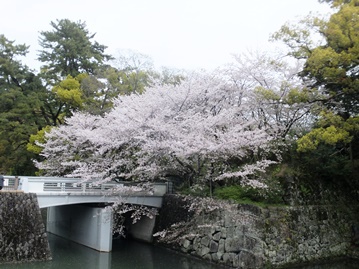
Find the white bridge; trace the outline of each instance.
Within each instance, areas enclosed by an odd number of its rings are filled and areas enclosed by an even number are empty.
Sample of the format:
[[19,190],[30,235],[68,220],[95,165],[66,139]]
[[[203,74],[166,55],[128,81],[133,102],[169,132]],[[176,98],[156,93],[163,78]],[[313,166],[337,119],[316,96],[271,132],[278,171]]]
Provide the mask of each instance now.
[[28,193],[36,193],[40,208],[45,208],[49,207],[74,204],[97,203],[114,203],[119,202],[124,203],[141,205],[159,208],[161,207],[163,195],[170,191],[170,187],[169,183],[154,183],[149,186],[151,190],[145,190],[132,184],[125,182],[98,183],[97,181],[86,181],[76,178],[48,177],[35,177],[27,176],[18,178],[13,176],[5,176],[5,182],[4,190],[19,190]]
[[[9,176],[4,176],[5,183],[2,191],[17,191],[27,193],[36,193],[38,202],[40,208],[47,208],[47,219],[46,226],[47,232],[60,236],[103,252],[109,252],[112,250],[113,216],[113,212],[106,209],[106,205],[116,203],[138,205],[153,208],[160,208],[162,204],[163,195],[171,191],[171,185],[168,183],[152,183],[144,188],[137,187],[125,182],[112,182],[100,183],[97,181],[84,181],[80,179],[72,178],[48,177],[39,177],[23,176],[19,177]],[[149,217],[144,216],[137,222],[133,224],[130,220],[125,227],[129,235],[143,241],[151,242],[155,223],[156,216]]]

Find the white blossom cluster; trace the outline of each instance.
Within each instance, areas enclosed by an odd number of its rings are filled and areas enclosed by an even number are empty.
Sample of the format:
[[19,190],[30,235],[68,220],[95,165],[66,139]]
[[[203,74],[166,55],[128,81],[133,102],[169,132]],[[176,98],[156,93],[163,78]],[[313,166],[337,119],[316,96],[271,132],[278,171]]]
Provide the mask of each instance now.
[[254,89],[259,86],[269,87],[271,91],[276,91],[286,97],[283,88],[283,80],[295,77],[289,74],[275,75],[266,70],[261,73],[253,67],[245,73],[247,67],[239,63],[237,72],[233,66],[230,71],[226,70],[213,74],[203,73],[192,73],[179,85],[157,85],[147,88],[145,94],[122,96],[114,101],[114,108],[104,116],[96,116],[79,112],[67,119],[66,124],[52,129],[46,136],[46,142],[42,144],[44,161],[36,163],[38,167],[48,175],[57,175],[83,178],[84,180],[96,178],[105,181],[116,179],[144,181],[151,181],[175,175],[179,177],[201,180],[223,180],[234,178],[257,189],[266,187],[257,175],[265,171],[268,166],[278,159],[278,148],[275,144],[282,135],[281,128],[302,118],[301,113],[307,113],[307,108],[298,106],[293,115],[288,114],[288,105],[279,107],[281,100],[276,100],[278,104],[269,104],[263,108],[264,101],[258,102],[258,94]]

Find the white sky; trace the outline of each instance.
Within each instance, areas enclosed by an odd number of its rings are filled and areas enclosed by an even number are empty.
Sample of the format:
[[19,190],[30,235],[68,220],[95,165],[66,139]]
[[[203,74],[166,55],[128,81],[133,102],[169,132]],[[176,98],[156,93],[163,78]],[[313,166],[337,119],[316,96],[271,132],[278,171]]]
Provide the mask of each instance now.
[[96,33],[95,40],[104,45],[108,46],[107,53],[114,55],[120,49],[130,49],[150,56],[157,67],[163,66],[182,69],[193,69],[202,68],[211,69],[230,62],[232,53],[236,54],[250,50],[267,50],[269,35],[280,28],[285,22],[294,20],[311,12],[328,13],[329,7],[325,4],[319,4],[317,0],[104,0],[100,1],[90,0],[1,0],[0,33],[19,44],[25,44],[30,45],[30,52],[24,62],[32,68],[38,68],[39,64],[36,60],[37,52],[40,48],[38,44],[39,32],[51,30],[50,22],[59,19],[69,19],[73,21],[85,21],[90,33]]

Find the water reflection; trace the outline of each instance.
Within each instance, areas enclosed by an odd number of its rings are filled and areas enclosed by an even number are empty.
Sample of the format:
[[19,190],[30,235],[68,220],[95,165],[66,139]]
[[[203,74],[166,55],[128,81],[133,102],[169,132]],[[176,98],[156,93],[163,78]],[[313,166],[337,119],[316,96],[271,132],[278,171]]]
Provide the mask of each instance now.
[[119,241],[114,243],[112,257],[112,269],[122,268],[151,269],[169,269],[167,268],[176,269],[211,269],[222,268],[221,266],[207,263],[195,258],[159,247],[132,241]]
[[48,234],[53,260],[45,262],[38,262],[19,264],[6,264],[0,265],[1,269],[72,269],[76,268],[97,269],[166,269],[215,269],[222,268],[221,266],[210,264],[189,256],[180,254],[160,247],[153,246],[139,242],[122,240],[114,240],[113,245],[113,251],[110,253],[102,253],[72,242],[50,234]]
[[111,269],[111,253],[101,253],[92,249],[82,246],[72,242],[50,234],[48,236],[53,259],[52,261],[41,262],[37,262],[18,264],[8,264],[0,265],[1,269],[43,269],[63,269],[76,268],[97,269],[101,268],[106,269]]
[[[113,251],[110,253],[102,253],[53,235],[49,235],[50,246],[53,257],[53,261],[43,262],[39,262],[19,264],[4,264],[0,265],[0,269],[77,269],[83,268],[90,269],[186,269],[218,269],[223,267],[205,262],[198,259],[163,248],[137,242],[133,241],[118,240],[114,240],[113,245]],[[292,267],[289,269],[359,269],[359,264],[353,261],[347,261],[334,264],[334,263],[323,265]]]

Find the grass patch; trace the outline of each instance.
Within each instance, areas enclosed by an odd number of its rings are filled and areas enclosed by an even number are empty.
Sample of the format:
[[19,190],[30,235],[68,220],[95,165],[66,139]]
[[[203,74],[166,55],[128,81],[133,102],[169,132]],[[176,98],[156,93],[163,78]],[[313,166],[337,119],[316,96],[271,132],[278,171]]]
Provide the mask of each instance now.
[[238,185],[231,185],[233,186],[228,186],[216,188],[214,192],[214,197],[225,200],[233,201],[237,203],[241,203],[252,204],[260,206],[273,205],[282,205],[283,201],[282,197],[278,193],[265,189],[255,189],[255,188]]

